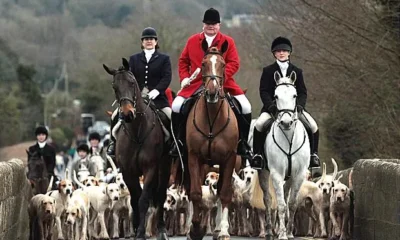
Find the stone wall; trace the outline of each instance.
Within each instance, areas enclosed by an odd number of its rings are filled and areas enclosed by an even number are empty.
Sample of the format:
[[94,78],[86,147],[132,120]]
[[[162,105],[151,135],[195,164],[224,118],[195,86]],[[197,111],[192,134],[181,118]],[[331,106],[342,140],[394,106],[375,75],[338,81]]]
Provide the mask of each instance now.
[[12,159],[6,162],[0,162],[0,240],[4,240],[19,239],[23,240],[28,239],[29,225],[29,219],[27,210],[28,202],[32,195],[32,191],[25,174],[25,167],[23,163],[20,159]]
[[360,240],[381,240],[379,239],[395,240],[400,239],[400,160],[368,159],[361,159],[356,162],[353,169],[353,183],[355,195],[355,215],[354,238]]

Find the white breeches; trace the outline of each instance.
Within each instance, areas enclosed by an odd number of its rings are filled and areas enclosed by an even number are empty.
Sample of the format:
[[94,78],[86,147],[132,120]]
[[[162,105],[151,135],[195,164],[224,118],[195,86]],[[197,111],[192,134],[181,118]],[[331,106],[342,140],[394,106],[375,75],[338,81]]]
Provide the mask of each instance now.
[[172,111],[170,107],[165,107],[160,110],[163,112],[167,115],[168,119],[171,119],[171,115]]
[[[269,113],[265,112],[263,112],[256,121],[255,126],[256,129],[260,132],[264,130],[264,128],[263,130],[265,124],[271,117],[271,115]],[[311,116],[308,112],[304,111],[303,110],[303,114],[308,122],[309,122],[312,133],[315,133],[318,129],[317,123],[316,122]]]
[[[232,96],[235,97],[237,99],[241,106],[242,110],[242,114],[247,114],[251,113],[251,105],[247,98],[243,93],[242,95]],[[184,102],[186,98],[179,96],[177,96],[174,100],[172,104],[172,111],[176,113],[179,113]]]

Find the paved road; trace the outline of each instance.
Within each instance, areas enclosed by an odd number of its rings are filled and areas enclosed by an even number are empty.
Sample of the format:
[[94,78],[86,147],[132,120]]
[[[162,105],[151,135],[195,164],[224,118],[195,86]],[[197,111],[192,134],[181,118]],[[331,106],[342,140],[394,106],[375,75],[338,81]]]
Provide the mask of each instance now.
[[[261,240],[264,238],[254,238],[236,237],[231,237],[232,240]],[[323,240],[323,238],[316,238],[300,237],[296,237],[295,240]],[[186,240],[186,237],[171,237],[173,238],[168,238],[171,240]],[[207,236],[202,239],[206,240],[212,240],[212,238],[211,236]],[[150,238],[152,240],[156,238]],[[119,240],[123,240],[122,238]]]

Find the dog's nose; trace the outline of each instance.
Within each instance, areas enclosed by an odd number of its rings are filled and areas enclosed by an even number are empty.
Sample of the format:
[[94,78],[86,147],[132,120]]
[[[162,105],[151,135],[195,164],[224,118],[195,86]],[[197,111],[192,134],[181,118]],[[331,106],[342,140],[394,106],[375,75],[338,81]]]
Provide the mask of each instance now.
[[209,185],[209,180],[207,180],[205,181],[206,185]]
[[247,179],[247,182],[251,182],[251,178],[249,176]]
[[68,194],[72,193],[71,192],[70,189],[67,189],[66,192]]
[[341,198],[339,197],[337,197],[337,201],[341,201]]
[[65,222],[69,225],[70,225],[73,223],[69,220]]
[[51,213],[51,210],[46,210],[46,213]]
[[119,200],[119,197],[115,196],[117,197],[114,197],[115,202],[116,201]]

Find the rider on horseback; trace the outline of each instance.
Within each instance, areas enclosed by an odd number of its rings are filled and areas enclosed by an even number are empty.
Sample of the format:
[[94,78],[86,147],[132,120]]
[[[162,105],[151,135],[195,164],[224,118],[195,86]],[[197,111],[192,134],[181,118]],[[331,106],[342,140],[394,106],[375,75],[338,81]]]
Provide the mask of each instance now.
[[[172,118],[173,130],[179,141],[182,147],[184,140],[185,125],[188,112],[182,112],[182,106],[186,99],[190,98],[202,85],[202,76],[199,75],[191,81],[190,77],[197,68],[201,68],[201,64],[206,50],[211,47],[216,47],[220,50],[222,45],[228,43],[228,50],[223,54],[226,64],[224,90],[232,95],[241,105],[241,112],[235,111],[236,117],[238,122],[240,135],[240,140],[238,148],[238,155],[246,156],[251,160],[252,152],[247,142],[251,119],[251,105],[241,89],[232,77],[239,70],[239,59],[235,44],[232,38],[219,32],[220,26],[220,16],[217,10],[210,8],[205,12],[203,20],[203,32],[194,34],[189,38],[183,51],[179,59],[179,73],[182,90],[177,95],[172,105]],[[177,146],[175,144],[169,155],[176,157],[178,155]]]
[[38,152],[45,162],[48,173],[48,179],[50,179],[52,175],[53,177],[54,175],[54,170],[56,159],[56,153],[54,147],[50,146],[47,142],[48,136],[48,131],[46,127],[44,126],[38,126],[35,130],[35,134],[37,139],[37,143],[34,145],[30,146],[28,151],[31,153]]
[[[143,30],[141,37],[142,47],[143,51],[140,52],[131,56],[129,62],[130,70],[134,75],[139,85],[139,87],[143,94],[148,96],[153,102],[156,108],[161,110],[166,115],[168,119],[171,119],[171,109],[165,92],[171,81],[171,65],[169,56],[158,51],[159,47],[157,42],[158,38],[155,29],[151,27],[148,27]],[[116,140],[112,133],[111,136],[111,142],[108,148],[107,154],[113,158],[115,154],[115,144]],[[111,131],[118,121],[117,111],[119,111],[118,107],[113,113],[111,127]],[[169,129],[169,125],[165,128]]]
[[292,45],[289,39],[282,37],[278,37],[272,42],[271,51],[276,59],[276,62],[264,68],[263,71],[260,82],[260,96],[263,103],[263,106],[260,117],[256,121],[254,130],[253,149],[255,154],[252,161],[259,167],[263,166],[263,149],[266,136],[272,124],[277,113],[277,107],[274,100],[274,93],[276,85],[274,78],[275,71],[279,71],[282,76],[289,76],[292,71],[296,72],[297,78],[295,84],[297,91],[297,111],[301,114],[300,119],[304,124],[309,126],[312,132],[312,137],[310,137],[311,155],[310,167],[319,167],[320,165],[318,154],[319,131],[316,123],[309,113],[305,111],[305,107],[307,98],[307,90],[303,78],[302,70],[289,62],[289,57],[292,51]]

